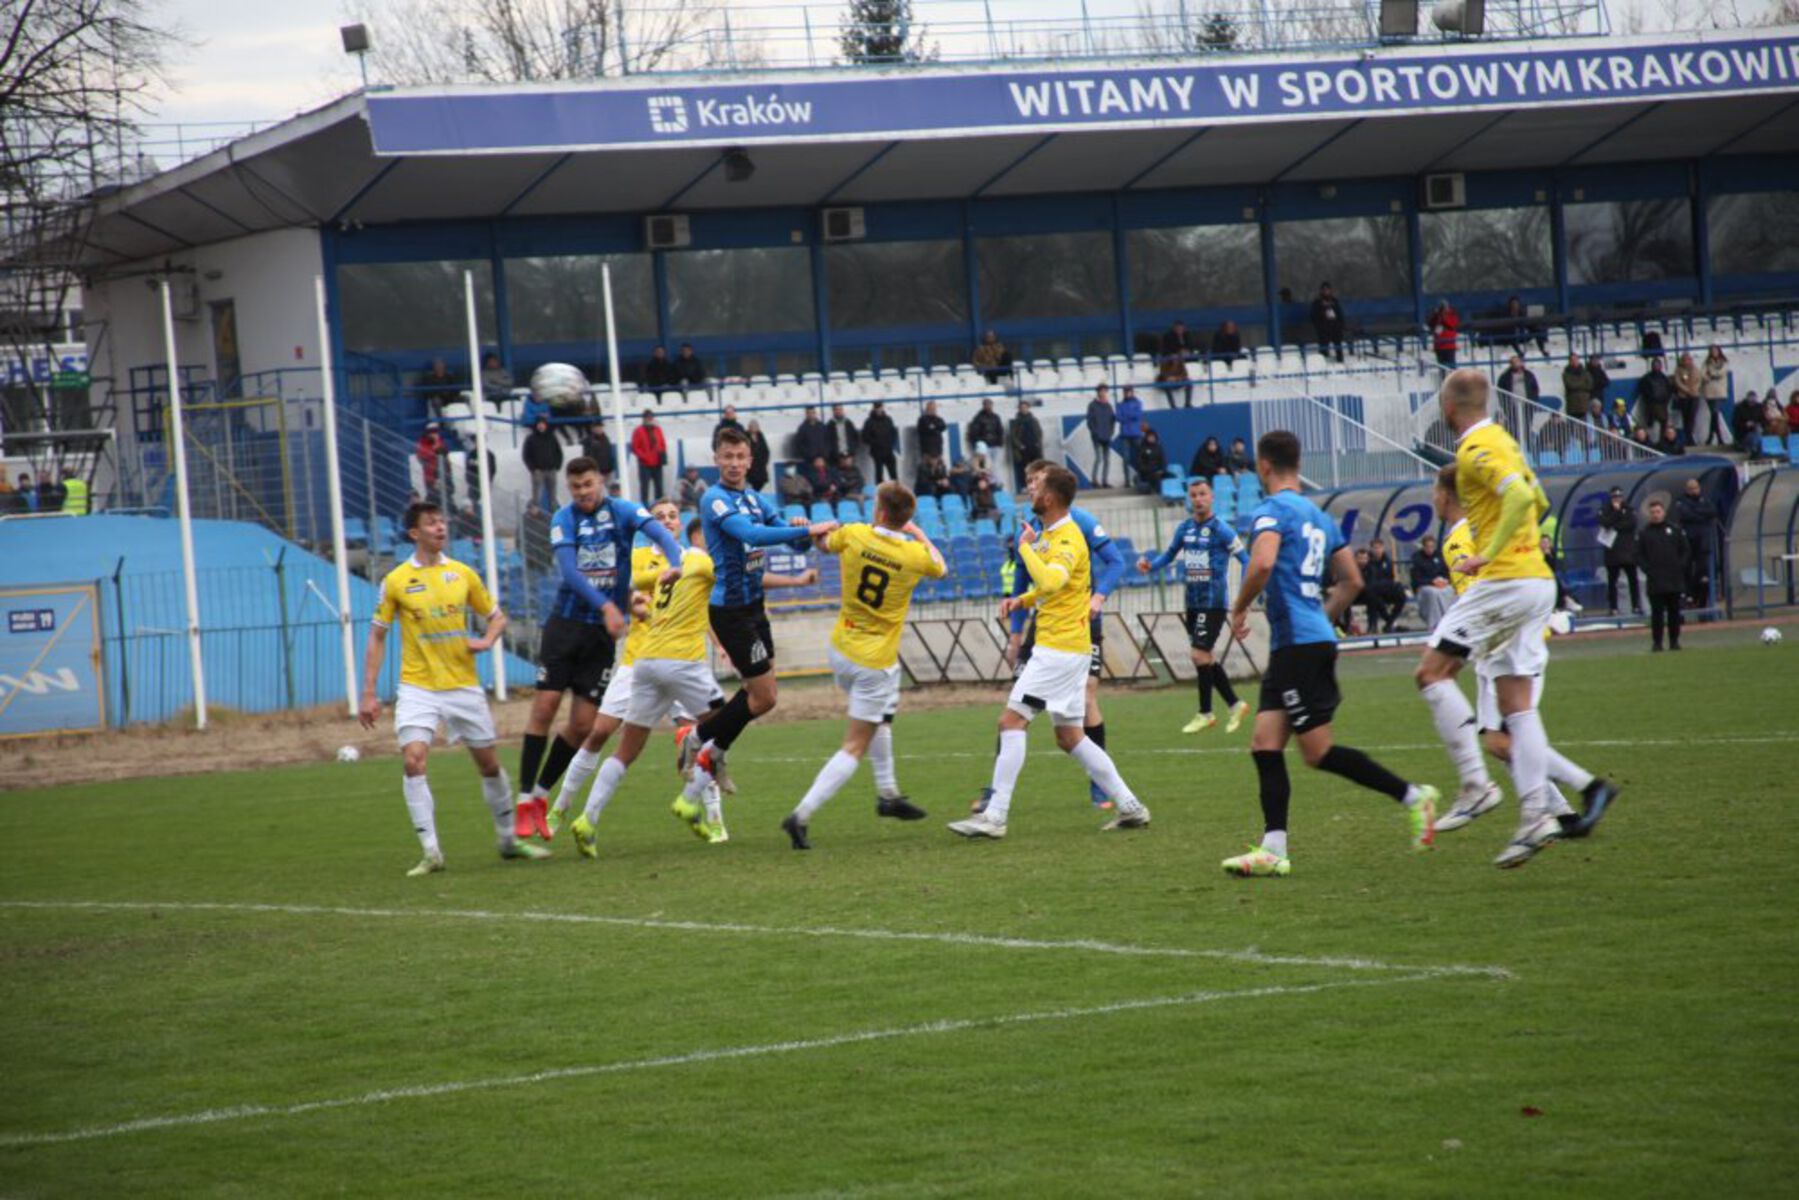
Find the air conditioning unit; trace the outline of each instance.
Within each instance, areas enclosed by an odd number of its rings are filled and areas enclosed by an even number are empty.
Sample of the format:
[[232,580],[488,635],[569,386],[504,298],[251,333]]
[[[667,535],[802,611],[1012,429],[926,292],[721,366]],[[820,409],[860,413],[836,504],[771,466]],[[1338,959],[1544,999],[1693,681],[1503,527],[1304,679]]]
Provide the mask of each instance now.
[[648,250],[658,250],[680,248],[692,244],[689,216],[677,214],[660,214],[646,217],[644,224],[644,239]]
[[1458,209],[1466,207],[1465,175],[1459,173],[1443,173],[1424,176],[1423,187],[1422,208],[1429,210]]
[[825,242],[837,242],[859,240],[866,238],[865,212],[862,207],[825,208],[822,213],[822,237]]

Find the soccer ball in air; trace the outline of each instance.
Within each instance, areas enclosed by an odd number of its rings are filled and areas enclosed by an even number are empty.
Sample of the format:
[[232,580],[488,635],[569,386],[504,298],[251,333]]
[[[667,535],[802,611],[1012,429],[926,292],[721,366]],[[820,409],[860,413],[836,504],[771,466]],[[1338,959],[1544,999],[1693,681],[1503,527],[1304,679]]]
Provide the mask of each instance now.
[[1770,646],[1779,644],[1782,640],[1783,636],[1780,630],[1775,627],[1765,627],[1760,634],[1760,640],[1762,644]]
[[336,758],[339,763],[357,763],[360,759],[360,752],[358,748],[352,745],[344,745],[337,750]]
[[579,408],[584,404],[589,387],[589,382],[583,372],[575,366],[563,363],[546,363],[535,370],[531,376],[530,385],[534,399],[554,409]]

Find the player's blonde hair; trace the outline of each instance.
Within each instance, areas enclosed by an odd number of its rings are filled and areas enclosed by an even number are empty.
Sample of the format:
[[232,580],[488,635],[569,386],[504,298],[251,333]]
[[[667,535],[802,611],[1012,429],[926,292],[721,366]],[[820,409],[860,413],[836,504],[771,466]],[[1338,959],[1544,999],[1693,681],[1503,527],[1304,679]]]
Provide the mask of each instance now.
[[1450,373],[1445,379],[1441,389],[1441,399],[1446,406],[1462,412],[1486,412],[1491,389],[1485,374],[1473,368],[1461,368]]
[[916,498],[912,491],[897,481],[890,480],[878,486],[875,497],[877,514],[886,518],[887,528],[900,529],[910,522],[915,514],[917,505]]

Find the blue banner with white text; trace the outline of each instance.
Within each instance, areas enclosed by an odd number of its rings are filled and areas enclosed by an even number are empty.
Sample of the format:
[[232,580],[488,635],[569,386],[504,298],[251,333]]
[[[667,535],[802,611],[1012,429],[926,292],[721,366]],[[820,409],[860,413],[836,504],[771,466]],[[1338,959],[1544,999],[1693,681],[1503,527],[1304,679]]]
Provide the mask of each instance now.
[[97,589],[93,584],[0,587],[0,737],[103,728],[105,720],[104,691],[102,684]]

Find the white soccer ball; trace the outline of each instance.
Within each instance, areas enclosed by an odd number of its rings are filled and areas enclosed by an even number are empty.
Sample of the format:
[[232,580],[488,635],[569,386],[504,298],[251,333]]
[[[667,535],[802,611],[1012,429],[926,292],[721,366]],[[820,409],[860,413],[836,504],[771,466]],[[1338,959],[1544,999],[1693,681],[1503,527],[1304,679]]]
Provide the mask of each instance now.
[[358,748],[352,745],[345,745],[340,747],[336,754],[337,761],[341,763],[357,763],[360,759],[360,752]]
[[566,363],[546,363],[535,370],[531,376],[530,385],[533,396],[536,400],[554,409],[577,408],[583,405],[589,388],[589,381],[579,368]]
[[1783,638],[1782,632],[1777,627],[1765,627],[1760,634],[1760,640],[1762,644],[1771,646],[1780,643]]

